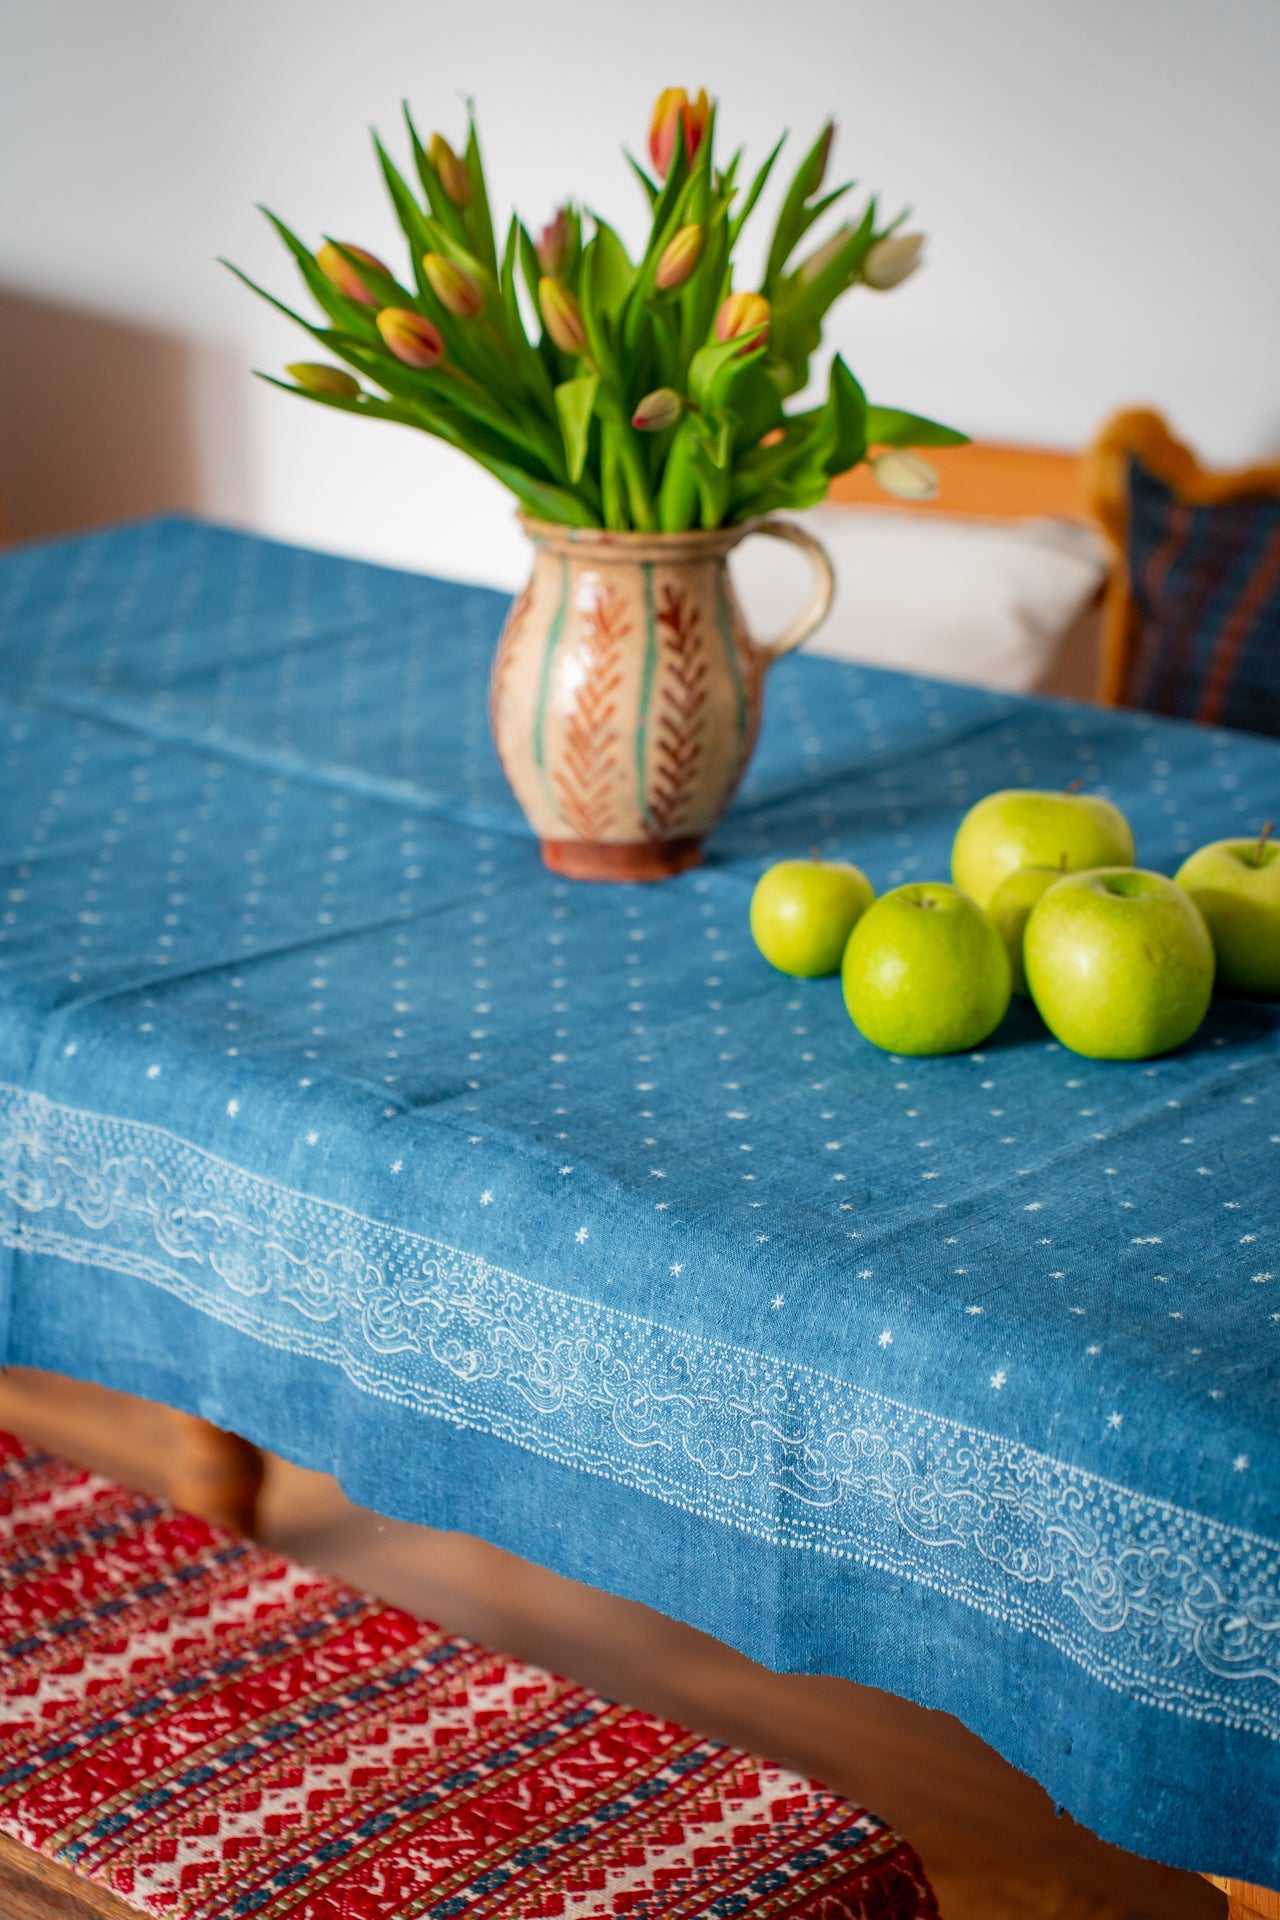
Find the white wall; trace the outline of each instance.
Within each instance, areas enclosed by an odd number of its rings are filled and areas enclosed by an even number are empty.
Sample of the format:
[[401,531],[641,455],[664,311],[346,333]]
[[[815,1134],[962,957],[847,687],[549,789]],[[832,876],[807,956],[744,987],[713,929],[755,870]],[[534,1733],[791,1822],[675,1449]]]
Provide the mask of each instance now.
[[[650,98],[664,83],[705,84],[721,96],[723,134],[759,157],[782,123],[806,140],[829,108],[841,123],[835,165],[913,206],[931,236],[928,270],[891,297],[851,294],[830,331],[875,398],[934,412],[980,435],[1075,445],[1119,402],[1157,402],[1209,457],[1228,462],[1280,447],[1279,9],[1274,0],[636,0],[521,1],[355,0],[0,0],[0,288],[20,297],[22,365],[6,364],[0,336],[0,405],[8,383],[9,521],[28,531],[33,488],[47,520],[75,463],[138,467],[138,484],[93,496],[131,508],[158,493],[296,539],[434,570],[511,581],[522,564],[504,493],[458,456],[419,437],[309,408],[248,380],[300,353],[301,339],[214,266],[221,252],[294,297],[289,266],[252,206],[263,199],[313,239],[323,230],[395,254],[397,238],[367,143],[368,122],[397,139],[398,99],[407,93],[421,126],[458,134],[461,93],[477,95],[497,212],[514,200],[533,224],[570,188],[636,232],[640,200],[617,149],[643,146]],[[123,322],[139,350],[124,354],[86,318],[79,399],[67,353],[78,332],[64,308]],[[186,366],[182,397],[146,378],[149,339]],[[98,419],[91,394],[110,389],[111,407]]]

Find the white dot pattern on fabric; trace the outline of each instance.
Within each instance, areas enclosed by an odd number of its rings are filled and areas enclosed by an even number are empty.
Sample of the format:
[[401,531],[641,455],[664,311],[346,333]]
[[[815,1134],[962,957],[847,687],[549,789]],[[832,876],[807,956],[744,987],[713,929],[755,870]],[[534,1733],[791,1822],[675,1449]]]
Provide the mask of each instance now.
[[[1280,748],[1261,740],[801,659],[774,670],[760,747],[703,869],[653,889],[572,886],[543,872],[494,759],[483,715],[500,598],[170,521],[5,557],[0,564],[0,776],[7,833],[0,899],[0,1173],[20,1286],[43,1254],[165,1292],[238,1336],[339,1370],[372,1405],[380,1396],[816,1553],[888,1553],[864,1471],[877,1447],[900,1448],[905,1486],[943,1502],[966,1433],[985,1498],[1079,1474],[1099,1541],[1125,1523],[1209,1557],[1211,1523],[1265,1543],[1221,1548],[1213,1577],[1280,1605],[1280,1457],[1274,1396],[1280,1099],[1275,1008],[1220,1000],[1195,1046],[1142,1068],[1081,1061],[1057,1047],[1023,1005],[979,1054],[919,1062],[875,1053],[850,1026],[836,982],[786,982],[760,961],[746,927],[750,888],[766,863],[812,846],[862,864],[877,888],[944,872],[958,812],[995,786],[1086,784],[1126,807],[1144,863],[1169,871],[1194,843],[1256,825],[1280,794]],[[896,1490],[897,1572],[1022,1624],[1098,1674],[1124,1642],[1127,1677],[1183,1712],[1229,1715],[1233,1669],[1139,1625],[1109,1642],[1050,1544],[1057,1509],[1020,1517],[1016,1552],[969,1515],[950,1546]],[[491,1284],[503,1275],[528,1312],[493,1346]],[[868,1454],[835,1437],[847,1394],[859,1394]],[[682,1397],[676,1382],[693,1351],[718,1406]],[[757,1438],[739,1434],[729,1389],[756,1394]],[[626,1395],[590,1372],[597,1351],[631,1370]],[[821,1489],[789,1451],[807,1434]],[[1237,1712],[1271,1731],[1253,1690]],[[1024,1569],[1043,1553],[1043,1594]],[[614,1437],[592,1425],[608,1399]]]

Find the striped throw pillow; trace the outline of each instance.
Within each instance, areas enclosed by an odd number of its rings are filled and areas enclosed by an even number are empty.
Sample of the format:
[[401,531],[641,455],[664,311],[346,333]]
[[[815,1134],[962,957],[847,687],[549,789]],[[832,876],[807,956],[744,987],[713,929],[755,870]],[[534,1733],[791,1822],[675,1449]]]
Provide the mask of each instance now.
[[1136,629],[1121,698],[1123,704],[1212,724],[1280,736],[1280,498],[1257,496],[1199,505],[1186,500],[1133,457],[1129,463],[1128,557]]

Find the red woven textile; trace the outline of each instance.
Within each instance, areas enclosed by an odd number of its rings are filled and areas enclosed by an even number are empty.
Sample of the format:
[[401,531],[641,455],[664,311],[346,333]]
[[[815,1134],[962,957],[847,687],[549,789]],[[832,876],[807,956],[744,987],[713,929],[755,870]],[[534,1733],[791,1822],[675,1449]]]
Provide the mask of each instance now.
[[144,1913],[180,1920],[483,1920],[595,1920],[596,1915],[641,1920],[936,1920],[936,1906],[916,1854],[877,1818],[798,1776],[475,1645],[0,1433],[0,1829],[116,1892]]

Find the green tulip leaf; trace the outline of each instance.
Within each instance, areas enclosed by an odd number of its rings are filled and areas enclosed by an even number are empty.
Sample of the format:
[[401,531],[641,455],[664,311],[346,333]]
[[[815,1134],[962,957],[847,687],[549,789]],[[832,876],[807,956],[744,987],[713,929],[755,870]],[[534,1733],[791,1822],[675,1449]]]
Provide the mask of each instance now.
[[546,416],[556,417],[553,387],[541,354],[529,341],[519,303],[517,277],[521,230],[518,218],[514,215],[509,225],[499,277],[507,343],[514,355],[518,374],[530,396]]
[[667,225],[680,200],[688,179],[689,170],[683,139],[677,139],[667,177],[658,193],[653,206],[653,217],[650,246],[645,256],[653,250],[653,240]]
[[226,259],[219,258],[219,264],[225,267],[250,290],[321,343],[346,356],[346,349],[351,346],[366,347],[368,343],[334,329],[318,327],[249,277],[245,272]]
[[828,122],[801,161],[786,192],[777,220],[764,274],[763,289],[769,295],[780,278],[795,247],[811,222],[806,216],[807,203],[818,193],[824,173],[834,127]]
[[793,253],[795,246],[829,209],[834,206],[852,190],[854,182],[846,182],[834,189],[805,208],[797,225],[796,237],[792,247]]
[[701,451],[717,470],[727,471],[731,460],[737,417],[723,410],[693,415],[693,431]]
[[616,390],[621,390],[621,380],[609,327],[608,311],[600,297],[601,258],[600,237],[596,235],[583,250],[578,293],[589,350],[599,370]]
[[728,340],[704,346],[693,356],[689,371],[689,395],[698,407],[710,407],[726,399],[728,391],[765,350],[764,329],[761,327]]
[[831,304],[857,280],[867,254],[877,239],[884,236],[876,229],[877,199],[872,195],[857,226],[848,229],[843,245],[814,273],[807,278],[802,274],[792,276],[779,291],[778,303],[792,305],[810,324],[818,324]]
[[519,260],[527,291],[535,313],[539,312],[539,286],[541,270],[533,240],[524,225],[517,221]]
[[283,220],[264,204],[260,203],[258,209],[270,223],[278,235],[299,263],[310,262],[314,265],[314,254],[288,226]]
[[473,103],[468,101],[468,138],[464,158],[471,184],[472,198],[463,215],[467,236],[473,249],[491,274],[497,273],[496,245]]
[[731,221],[731,244],[735,244],[747,220],[754,209],[765,187],[788,136],[784,132],[755,175],[741,208]]
[[676,430],[667,458],[658,497],[658,517],[660,529],[667,532],[685,531],[692,526],[699,507],[699,497],[695,464],[696,432],[692,415],[686,415]]
[[609,225],[593,215],[596,230],[593,242],[593,282],[595,295],[603,311],[612,319],[621,311],[634,283],[636,271],[621,240]]
[[968,443],[969,436],[942,424],[900,409],[870,406],[867,413],[867,440],[870,445],[888,447],[953,446]]
[[716,214],[705,232],[702,249],[694,272],[679,293],[681,352],[686,363],[710,333],[727,283],[730,246],[728,222],[722,210]]
[[601,422],[601,498],[603,523],[609,530],[626,531],[630,525],[623,479],[618,451],[618,427],[606,420]]
[[520,308],[516,278],[520,244],[520,224],[517,216],[513,215],[508,228],[503,258],[498,275],[508,337],[513,343],[522,341],[528,346],[528,338]]
[[495,460],[488,460],[484,464],[509,488],[534,516],[554,523],[578,527],[592,527],[600,524],[597,514],[577,495],[566,489],[530,477],[523,470]]
[[754,361],[734,387],[734,409],[739,419],[739,445],[745,448],[755,448],[764,434],[783,426],[785,417],[778,387],[759,360]]
[[656,204],[660,190],[658,185],[649,175],[629,151],[624,149],[624,155],[633,172],[639,181],[646,195],[651,211]]
[[484,386],[438,369],[429,370],[409,368],[389,353],[356,347],[344,353],[344,359],[400,399],[426,403],[492,437],[492,442],[511,457],[532,462],[543,476],[564,478],[565,468],[558,432],[543,426],[527,409],[519,419],[508,413]]
[[562,383],[555,388],[555,403],[563,437],[570,482],[577,484],[584,470],[588,451],[590,430],[599,384],[599,375],[588,375]]
[[[322,311],[337,324],[359,333],[376,334],[376,328],[370,308],[345,296],[325,275],[312,254],[281,220],[264,206],[262,211],[293,256],[303,280]],[[405,297],[395,281],[388,277],[371,275],[387,290],[386,304],[397,304]],[[354,263],[365,273],[369,271],[362,263]],[[352,257],[342,249],[347,258]]]
[[426,218],[404,179],[375,134],[374,145],[395,212],[409,245],[415,269],[420,269],[422,255],[431,248]]
[[731,477],[727,466],[723,466],[714,459],[712,447],[699,437],[692,443],[691,464],[698,499],[700,523],[705,528],[712,528],[722,523],[729,509],[731,488]]
[[821,411],[815,453],[828,477],[833,477],[857,464],[866,453],[868,407],[864,391],[837,353],[830,369],[828,399]]
[[419,137],[411,116],[407,101],[401,103],[416,168],[432,217],[448,228],[460,240],[466,239],[466,229],[462,209],[456,208],[445,192],[437,171]]

